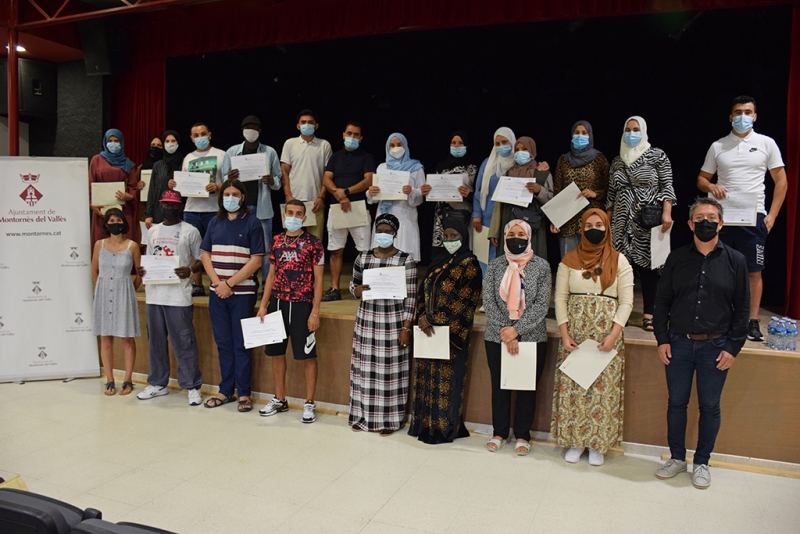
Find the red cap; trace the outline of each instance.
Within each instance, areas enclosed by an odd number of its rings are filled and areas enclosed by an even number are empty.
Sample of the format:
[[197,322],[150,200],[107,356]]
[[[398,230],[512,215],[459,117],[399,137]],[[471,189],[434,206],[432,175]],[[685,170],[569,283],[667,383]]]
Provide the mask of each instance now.
[[176,203],[182,203],[180,194],[173,190],[167,189],[163,194],[159,202]]

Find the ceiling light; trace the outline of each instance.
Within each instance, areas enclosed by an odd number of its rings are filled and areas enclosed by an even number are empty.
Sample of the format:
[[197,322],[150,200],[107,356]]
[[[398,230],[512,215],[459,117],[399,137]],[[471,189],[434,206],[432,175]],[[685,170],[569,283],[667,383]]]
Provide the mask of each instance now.
[[[20,45],[17,45],[16,48],[17,52],[26,52],[26,48]],[[7,51],[9,48],[8,44],[6,47]]]

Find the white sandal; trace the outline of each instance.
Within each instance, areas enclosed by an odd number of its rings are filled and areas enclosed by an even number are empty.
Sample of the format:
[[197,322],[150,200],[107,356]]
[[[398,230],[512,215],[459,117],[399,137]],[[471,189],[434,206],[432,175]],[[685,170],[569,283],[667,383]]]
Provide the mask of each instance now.
[[[525,456],[529,454],[531,449],[531,442],[516,442],[515,447],[515,451],[517,456]],[[523,451],[519,451],[522,447]]]
[[[491,452],[496,452],[500,450],[507,441],[507,439],[499,440],[492,438],[487,443],[486,448]],[[495,445],[496,448],[491,448],[490,445]]]

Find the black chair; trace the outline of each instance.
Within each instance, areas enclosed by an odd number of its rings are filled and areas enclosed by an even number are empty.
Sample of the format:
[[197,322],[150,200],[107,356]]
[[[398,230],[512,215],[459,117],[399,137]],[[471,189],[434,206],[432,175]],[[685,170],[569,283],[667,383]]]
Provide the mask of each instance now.
[[71,534],[154,534],[175,534],[175,533],[149,526],[126,522],[121,522],[116,524],[98,519],[89,519],[78,524],[73,527]]
[[0,488],[0,532],[4,534],[69,534],[74,526],[87,519],[101,519],[103,514],[99,511],[91,508],[83,510],[61,501],[33,493],[9,488]]

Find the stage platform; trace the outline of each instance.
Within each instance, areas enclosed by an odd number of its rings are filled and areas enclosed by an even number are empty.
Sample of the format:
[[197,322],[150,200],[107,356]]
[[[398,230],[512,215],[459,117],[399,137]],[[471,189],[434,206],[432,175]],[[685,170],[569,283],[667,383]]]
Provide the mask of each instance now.
[[[800,387],[800,353],[769,350],[766,344],[747,341],[729,374],[722,399],[723,424],[714,450],[719,453],[800,464]],[[637,287],[633,314],[624,332],[626,346],[624,442],[666,446],[666,419],[667,391],[663,365],[657,357],[655,336],[641,329],[641,295]],[[321,304],[321,327],[317,336],[319,359],[318,402],[346,409],[349,403],[349,374],[353,332],[358,302],[348,291],[342,290],[342,301]],[[491,388],[483,341],[486,315],[477,312],[471,340],[469,369],[464,404],[465,421],[482,424],[491,424]],[[536,416],[533,429],[549,433],[556,357],[560,337],[551,304],[548,320],[548,347],[545,371],[539,385]],[[194,319],[197,333],[204,384],[210,387],[218,385],[220,378],[219,364],[208,312],[208,297],[196,297]],[[271,365],[263,350],[255,349],[253,360],[253,391],[268,394],[274,393]],[[302,366],[293,360],[290,353],[287,363],[287,393],[289,397],[302,398],[305,392]],[[146,336],[137,337],[137,356],[135,372],[146,375],[148,368],[148,352]],[[686,444],[692,449],[697,437],[697,401],[693,393]],[[115,369],[123,369],[122,345],[115,345]],[[145,321],[144,292],[139,290],[139,310],[143,333]],[[764,332],[772,314],[765,309],[760,314]],[[342,288],[349,282],[350,267],[345,265]],[[176,364],[173,356],[171,377],[175,377]],[[331,286],[326,272],[325,289]]]

